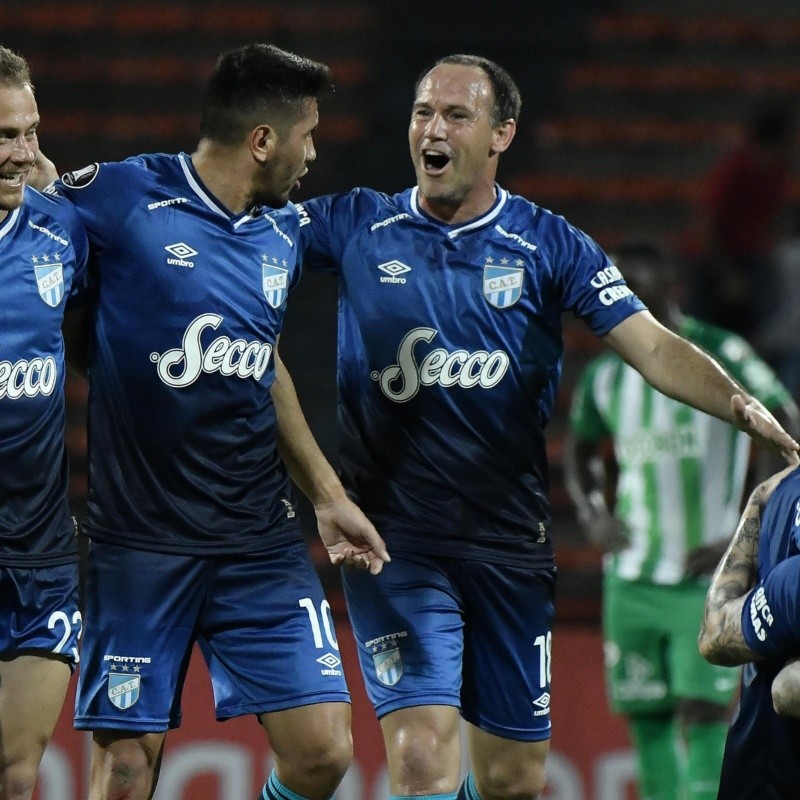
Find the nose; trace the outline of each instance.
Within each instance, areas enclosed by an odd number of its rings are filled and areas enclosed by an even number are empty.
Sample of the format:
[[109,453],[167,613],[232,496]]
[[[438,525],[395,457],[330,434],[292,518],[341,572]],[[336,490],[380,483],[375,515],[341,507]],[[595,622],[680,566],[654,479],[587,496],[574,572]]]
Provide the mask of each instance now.
[[37,149],[35,145],[35,140],[32,141],[26,136],[22,134],[14,138],[12,152],[12,160],[18,163],[32,163],[36,160]]
[[433,113],[427,121],[425,127],[425,134],[428,139],[444,139],[446,136],[446,126],[444,118],[441,114]]
[[316,158],[316,152],[313,140],[309,140],[309,142],[306,148],[306,156],[305,160],[307,164],[308,163],[313,162]]

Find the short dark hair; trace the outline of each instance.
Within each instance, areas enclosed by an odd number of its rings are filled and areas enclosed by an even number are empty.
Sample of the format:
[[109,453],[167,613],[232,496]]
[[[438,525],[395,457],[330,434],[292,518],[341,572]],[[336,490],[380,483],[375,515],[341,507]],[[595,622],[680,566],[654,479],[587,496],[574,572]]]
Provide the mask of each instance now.
[[200,131],[201,136],[226,145],[236,144],[255,126],[263,121],[263,115],[270,112],[290,119],[301,114],[306,102],[333,88],[329,66],[297,55],[268,44],[252,44],[224,53],[219,59],[207,84],[202,105]]
[[455,54],[441,58],[424,70],[418,78],[415,84],[415,94],[419,89],[420,85],[427,74],[437,66],[447,64],[461,65],[479,68],[486,74],[491,84],[494,96],[494,104],[492,110],[492,124],[496,125],[510,118],[516,122],[520,117],[522,103],[520,91],[514,80],[507,71],[495,62],[481,56],[466,54]]
[[6,47],[0,45],[0,84],[22,88],[26,86],[33,88],[28,64],[24,58]]

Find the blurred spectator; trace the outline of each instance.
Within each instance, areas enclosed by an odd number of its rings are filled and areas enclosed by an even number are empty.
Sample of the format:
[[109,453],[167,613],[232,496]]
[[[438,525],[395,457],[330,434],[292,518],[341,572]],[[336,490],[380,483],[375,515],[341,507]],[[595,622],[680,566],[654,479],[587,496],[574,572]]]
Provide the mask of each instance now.
[[770,299],[770,311],[759,327],[754,342],[756,346],[776,372],[780,380],[796,399],[800,396],[800,204],[793,208],[790,230],[787,235],[777,246],[772,254],[771,265],[773,278],[771,288],[767,295]]
[[788,107],[776,106],[757,111],[750,120],[745,138],[741,145],[723,158],[711,171],[704,191],[703,206],[699,214],[699,258],[693,311],[703,319],[752,339],[768,308],[763,287],[769,279],[769,255],[774,246],[778,219],[786,208],[789,186],[791,158],[795,132],[794,114]]

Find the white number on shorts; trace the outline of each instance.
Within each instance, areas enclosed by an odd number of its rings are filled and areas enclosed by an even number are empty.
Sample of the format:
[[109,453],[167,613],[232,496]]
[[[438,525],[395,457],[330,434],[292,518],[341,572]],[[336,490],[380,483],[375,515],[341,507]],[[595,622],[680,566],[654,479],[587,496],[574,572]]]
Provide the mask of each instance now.
[[537,636],[534,642],[534,646],[539,648],[539,653],[540,669],[539,673],[540,677],[540,688],[544,688],[551,682],[551,650],[552,636],[550,631],[546,636],[543,635]]
[[[48,623],[48,629],[53,630],[60,622],[64,627],[64,632],[62,637],[58,643],[51,652],[56,653],[62,653],[64,647],[71,636],[73,627],[77,627],[76,640],[79,641],[82,633],[82,620],[80,611],[74,611],[71,622],[66,612],[59,610],[51,614]],[[76,664],[80,660],[78,648],[76,646],[71,648],[71,653]]]
[[323,600],[320,607],[319,615],[311,598],[302,598],[299,602],[300,606],[306,609],[308,613],[313,635],[315,647],[321,649],[324,647],[319,619],[321,616],[326,638],[331,648],[338,650],[338,642],[336,637],[331,614],[330,606],[327,600]]

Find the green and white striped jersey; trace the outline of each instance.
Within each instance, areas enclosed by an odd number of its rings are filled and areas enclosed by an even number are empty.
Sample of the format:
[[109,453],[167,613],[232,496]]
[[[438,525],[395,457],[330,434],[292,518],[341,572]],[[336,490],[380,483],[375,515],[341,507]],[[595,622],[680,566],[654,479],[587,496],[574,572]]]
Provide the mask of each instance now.
[[[730,537],[737,523],[749,458],[749,437],[731,425],[669,398],[652,388],[638,373],[613,352],[593,360],[581,376],[574,395],[570,419],[572,432],[578,440],[595,442],[611,436],[619,468],[616,513],[628,527],[631,542],[626,549],[606,557],[605,568],[623,579],[647,581],[658,584],[676,584],[683,579],[687,552],[699,545]],[[773,411],[791,399],[771,370],[741,337],[691,318],[685,318],[679,333],[712,355],[737,381]]]

